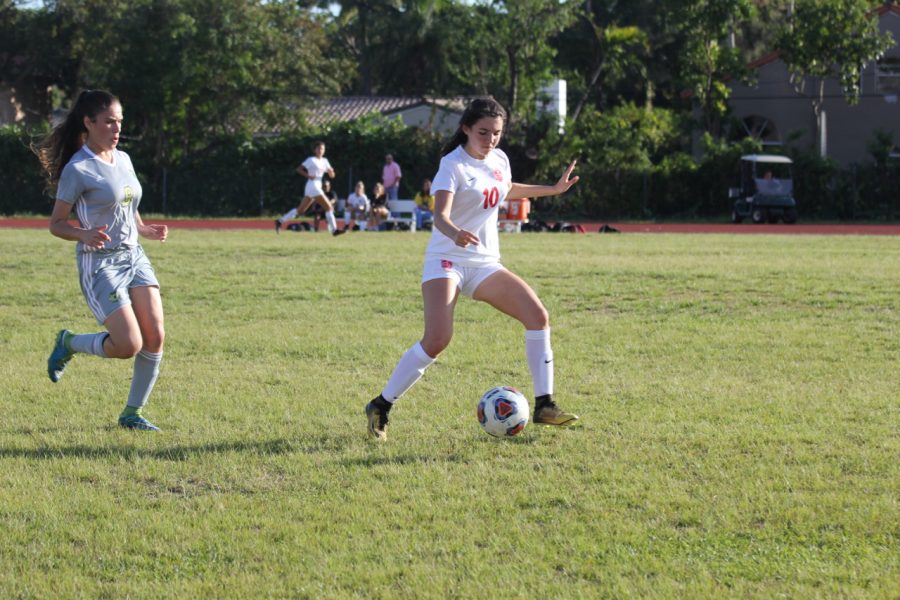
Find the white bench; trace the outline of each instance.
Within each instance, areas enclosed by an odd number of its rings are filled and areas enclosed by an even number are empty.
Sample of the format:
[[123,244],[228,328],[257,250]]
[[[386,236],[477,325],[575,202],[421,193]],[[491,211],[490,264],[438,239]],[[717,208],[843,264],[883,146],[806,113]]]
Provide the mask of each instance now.
[[385,219],[385,223],[408,223],[410,232],[416,232],[416,219],[415,215],[416,203],[414,200],[401,200],[387,200],[387,207],[390,215]]
[[500,219],[498,222],[498,230],[509,233],[521,233],[522,225],[529,222],[528,219],[523,220],[519,220]]

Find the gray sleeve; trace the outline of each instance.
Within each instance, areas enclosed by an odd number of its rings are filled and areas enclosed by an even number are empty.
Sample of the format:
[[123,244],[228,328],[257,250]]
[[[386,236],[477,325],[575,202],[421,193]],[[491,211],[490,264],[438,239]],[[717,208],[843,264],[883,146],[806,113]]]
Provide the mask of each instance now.
[[67,203],[74,204],[81,196],[84,191],[83,181],[81,175],[75,167],[70,163],[64,168],[57,187],[56,199]]

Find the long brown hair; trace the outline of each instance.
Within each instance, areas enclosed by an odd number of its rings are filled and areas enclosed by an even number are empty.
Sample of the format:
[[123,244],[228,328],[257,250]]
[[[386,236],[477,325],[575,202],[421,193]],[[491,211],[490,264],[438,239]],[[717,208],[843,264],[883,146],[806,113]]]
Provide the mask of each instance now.
[[51,190],[55,188],[64,168],[71,158],[84,144],[87,131],[84,125],[84,116],[92,119],[115,103],[119,103],[119,99],[107,91],[99,90],[85,90],[80,93],[74,105],[63,122],[58,125],[41,141],[32,145],[32,150],[37,156],[46,173],[47,187]]
[[473,100],[469,103],[460,119],[459,125],[453,137],[442,147],[441,156],[447,155],[458,146],[467,144],[468,139],[467,135],[463,132],[463,126],[470,127],[474,126],[479,120],[485,117],[494,118],[498,117],[502,119],[505,125],[507,121],[507,114],[505,109],[495,100],[491,98],[478,98]]

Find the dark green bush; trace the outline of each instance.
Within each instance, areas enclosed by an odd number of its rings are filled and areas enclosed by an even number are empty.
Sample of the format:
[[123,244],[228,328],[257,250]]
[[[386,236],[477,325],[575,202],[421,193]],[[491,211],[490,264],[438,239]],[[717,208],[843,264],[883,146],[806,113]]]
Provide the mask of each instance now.
[[27,213],[49,214],[52,207],[52,200],[44,191],[44,181],[38,160],[28,146],[36,134],[30,134],[22,128],[17,126],[0,127],[0,191],[0,214]]
[[[705,140],[704,157],[699,163],[683,151],[685,124],[672,112],[625,105],[604,114],[590,113],[562,139],[552,126],[537,132],[510,131],[505,146],[514,164],[517,181],[555,182],[570,158],[578,157],[580,182],[564,197],[543,199],[535,204],[535,216],[545,220],[568,219],[728,219],[732,207],[726,191],[737,183],[739,156],[762,149],[752,139],[729,144]],[[326,128],[255,139],[237,136],[213,140],[204,150],[190,154],[176,164],[163,166],[153,164],[152,149],[142,146],[139,141],[126,139],[122,148],[131,155],[143,186],[142,212],[180,216],[253,216],[279,214],[299,202],[305,181],[295,173],[296,166],[310,154],[313,143],[319,139],[327,144],[327,155],[336,170],[335,190],[344,198],[361,179],[369,192],[380,177],[385,153],[391,152],[404,170],[400,196],[412,198],[423,180],[435,176],[442,139],[394,122],[365,119]],[[844,169],[808,150],[788,149],[795,163],[795,191],[801,219],[886,220],[900,218],[900,165],[890,157],[893,140],[883,135],[869,146],[873,161]],[[0,214],[27,213],[49,214],[53,201],[44,191],[43,176],[28,144],[38,135],[16,127],[0,128]]]

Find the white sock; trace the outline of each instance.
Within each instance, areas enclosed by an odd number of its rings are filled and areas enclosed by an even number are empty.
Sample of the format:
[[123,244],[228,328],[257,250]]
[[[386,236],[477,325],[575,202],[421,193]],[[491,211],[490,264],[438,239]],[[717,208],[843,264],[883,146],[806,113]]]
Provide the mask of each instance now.
[[337,225],[335,216],[333,211],[326,211],[325,216],[327,221],[328,227],[329,232],[334,233],[337,229]]
[[145,405],[153,389],[159,373],[159,368],[163,353],[153,353],[142,350],[135,357],[133,371],[133,377],[127,402],[127,406],[135,408],[140,408]]
[[69,338],[68,343],[71,350],[76,353],[81,353],[92,354],[104,358],[108,358],[103,348],[103,343],[109,334],[105,332],[91,334],[76,334]]
[[553,394],[554,386],[553,354],[550,342],[550,329],[543,330],[526,330],[525,339],[526,357],[533,381],[534,396],[536,397],[548,394]]
[[298,213],[297,209],[293,208],[283,215],[283,216],[278,220],[283,222],[287,220],[293,219]]
[[398,399],[404,394],[421,378],[425,371],[435,360],[425,352],[418,341],[415,345],[408,349],[397,364],[381,395],[386,400],[391,403]]

